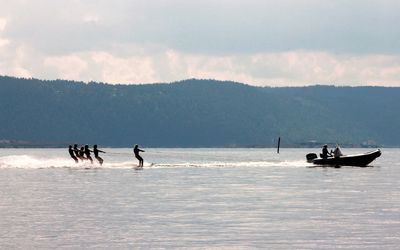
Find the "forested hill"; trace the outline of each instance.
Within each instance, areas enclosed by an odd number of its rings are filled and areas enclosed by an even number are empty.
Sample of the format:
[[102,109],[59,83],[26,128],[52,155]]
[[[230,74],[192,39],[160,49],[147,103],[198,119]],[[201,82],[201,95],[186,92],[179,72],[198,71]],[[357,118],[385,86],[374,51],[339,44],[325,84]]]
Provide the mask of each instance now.
[[24,141],[35,144],[85,143],[119,147],[130,146],[137,143],[146,147],[205,147],[240,146],[273,146],[278,136],[282,138],[283,146],[301,146],[310,141],[359,145],[364,142],[370,141],[387,146],[400,146],[400,88],[374,87],[342,87],[324,86],[276,88],[268,88],[254,87],[238,83],[209,80],[188,80],[167,84],[129,85],[111,85],[99,83],[83,83],[59,80],[49,81],[0,77],[0,142],[7,144],[7,140]]

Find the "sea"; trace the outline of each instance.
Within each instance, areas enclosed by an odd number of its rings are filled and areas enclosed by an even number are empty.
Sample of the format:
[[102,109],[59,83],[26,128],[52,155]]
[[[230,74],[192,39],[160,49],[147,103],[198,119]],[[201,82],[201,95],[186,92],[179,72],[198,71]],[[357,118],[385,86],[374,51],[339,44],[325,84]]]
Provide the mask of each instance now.
[[[295,149],[281,148],[279,155],[275,149],[211,148],[177,149],[145,148],[141,154],[145,161],[143,168],[137,168],[138,162],[129,148],[100,148],[107,153],[101,155],[105,164],[82,162],[77,164],[69,157],[68,149],[44,149],[0,149],[0,249],[400,249],[400,149],[382,149],[382,155],[367,167],[317,167],[305,161],[305,154],[312,152],[319,153],[320,149]],[[364,153],[370,149],[342,149],[344,154]]]

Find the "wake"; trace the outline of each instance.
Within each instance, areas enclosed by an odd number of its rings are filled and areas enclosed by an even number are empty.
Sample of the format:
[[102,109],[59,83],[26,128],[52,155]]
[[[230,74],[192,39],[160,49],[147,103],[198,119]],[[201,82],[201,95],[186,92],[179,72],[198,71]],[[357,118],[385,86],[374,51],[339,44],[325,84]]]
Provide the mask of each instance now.
[[183,163],[178,163],[170,164],[166,163],[154,164],[155,167],[160,167],[166,168],[171,167],[187,167],[208,168],[241,167],[245,167],[249,168],[254,167],[306,167],[311,165],[303,160],[299,161],[297,160],[295,161],[255,161],[233,162],[221,162],[201,163],[197,163],[199,162],[193,163],[189,162]]
[[[69,158],[46,158],[34,157],[27,155],[12,155],[10,156],[6,156],[0,157],[0,168],[9,168],[32,169],[55,168],[75,168],[79,169],[100,168],[118,168],[122,169],[127,168],[137,168],[138,165],[134,162],[130,161],[111,163],[106,163],[106,162],[101,165],[95,160],[94,160],[92,165],[89,161],[79,161],[79,163],[75,163],[74,161]],[[145,167],[152,165],[150,164],[145,164]]]
[[[141,169],[135,160],[116,162],[105,162],[101,166],[94,158],[94,163],[92,164],[88,161],[76,163],[71,158],[62,158],[60,157],[48,158],[26,155],[12,155],[8,156],[4,156],[0,157],[0,169],[11,168],[18,169],[35,169],[58,168],[85,169]],[[233,162],[224,162],[220,161],[210,162],[190,162],[168,163],[154,163],[144,162],[144,168],[217,168],[240,167],[307,167],[311,165],[303,160],[295,160],[293,161],[255,161]]]

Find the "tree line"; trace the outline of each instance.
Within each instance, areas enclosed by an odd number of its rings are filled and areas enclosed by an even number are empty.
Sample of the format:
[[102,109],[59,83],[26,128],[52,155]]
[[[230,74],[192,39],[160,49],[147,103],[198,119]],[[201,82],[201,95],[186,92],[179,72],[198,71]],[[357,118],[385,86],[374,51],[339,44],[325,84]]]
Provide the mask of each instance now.
[[380,87],[345,87],[323,86],[297,87],[257,87],[246,85],[241,83],[191,79],[172,83],[133,85],[114,85],[92,82],[88,83],[60,80],[48,81],[0,76],[0,140],[27,141],[37,144],[59,144],[77,142],[84,144],[89,141],[105,146],[126,147],[138,142],[145,147],[233,147],[274,146],[278,137],[282,137],[282,146],[303,146],[310,142],[337,142],[349,145],[360,145],[366,142],[375,142],[380,145],[398,146],[400,140],[398,130],[400,126],[400,118],[397,114],[400,107],[400,88]]

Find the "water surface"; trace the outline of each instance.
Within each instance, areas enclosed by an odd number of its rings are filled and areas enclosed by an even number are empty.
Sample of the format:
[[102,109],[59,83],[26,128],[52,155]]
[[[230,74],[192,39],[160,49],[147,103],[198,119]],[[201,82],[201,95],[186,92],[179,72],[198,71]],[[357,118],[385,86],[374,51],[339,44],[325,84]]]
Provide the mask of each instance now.
[[[135,169],[137,163],[129,149],[105,149],[104,165],[84,163],[75,164],[65,149],[0,149],[0,245],[2,249],[74,249],[83,248],[88,249],[185,248],[252,249],[256,248],[271,249],[396,249],[400,243],[400,149],[383,149],[383,155],[366,168],[352,167],[332,168],[314,167],[304,161],[305,154],[316,149],[282,149],[279,155],[272,149],[144,149],[145,168]],[[367,149],[343,149],[344,153],[363,153]]]

